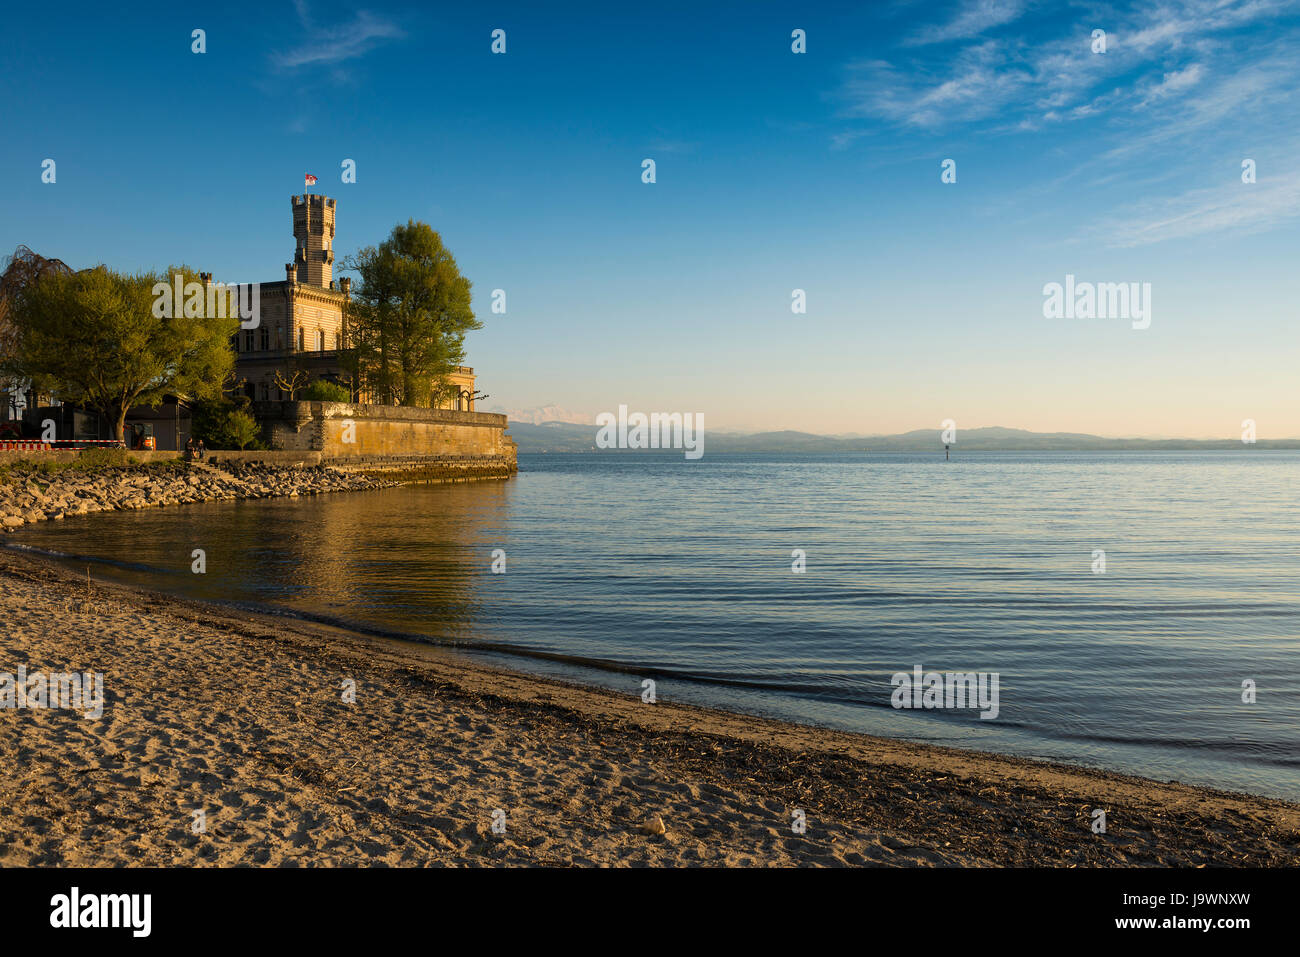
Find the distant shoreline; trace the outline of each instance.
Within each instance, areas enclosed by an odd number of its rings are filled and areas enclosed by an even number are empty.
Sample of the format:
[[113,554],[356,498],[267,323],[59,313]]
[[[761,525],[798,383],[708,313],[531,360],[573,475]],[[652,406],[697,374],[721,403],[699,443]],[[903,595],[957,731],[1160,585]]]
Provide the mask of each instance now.
[[[1293,442],[1262,443],[1244,450],[1238,445],[1204,445],[1193,447],[1177,445],[1154,447],[1075,448],[1018,448],[966,446],[950,448],[950,455],[977,453],[1012,454],[1109,453],[1127,452],[1140,453],[1165,452],[1209,452],[1222,451],[1248,455],[1257,452],[1300,451],[1300,440]],[[706,454],[761,454],[784,455],[870,454],[883,455],[930,455],[942,457],[944,449],[927,446],[915,448],[882,449],[876,448],[827,448],[736,447],[708,448]],[[608,449],[560,447],[532,448],[521,446],[517,454],[577,454],[606,456],[667,455],[682,458],[681,449]]]
[[[1211,439],[1157,438],[1113,438],[1074,433],[1039,433],[1003,428],[958,429],[956,440],[950,443],[952,454],[980,451],[1008,453],[1057,452],[1177,451],[1184,452],[1231,450],[1248,452],[1300,450],[1300,438],[1262,439],[1247,443],[1238,438]],[[745,433],[730,431],[704,431],[704,454],[730,452],[779,454],[872,453],[943,454],[940,429],[881,436],[834,436],[792,431]],[[663,450],[596,449],[597,426],[568,423],[535,424],[511,421],[508,428],[521,454],[537,452],[556,453],[642,454]]]
[[[378,639],[313,623],[86,580],[48,559],[0,551],[0,611],[10,623],[0,668],[102,671],[108,695],[102,720],[51,710],[0,711],[17,732],[0,736],[0,760],[16,770],[0,783],[0,865],[390,864],[457,863],[651,865],[1292,866],[1300,831],[1300,804],[1102,771],[848,733],[635,697],[486,666],[445,650]],[[207,812],[207,835],[192,833],[189,814],[198,807]],[[345,680],[356,681],[356,701],[344,704],[338,691]],[[491,831],[493,809],[506,811],[506,834]],[[1106,834],[1090,830],[1097,807],[1107,812]],[[807,815],[807,833],[790,830],[795,809]]]

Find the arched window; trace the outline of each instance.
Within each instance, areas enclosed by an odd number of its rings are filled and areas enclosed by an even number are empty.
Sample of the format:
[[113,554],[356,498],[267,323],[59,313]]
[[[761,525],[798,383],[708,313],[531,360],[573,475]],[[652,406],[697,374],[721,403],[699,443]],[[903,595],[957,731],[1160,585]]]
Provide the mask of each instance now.
[[298,351],[305,351],[305,330],[300,327],[298,331]]
[[318,346],[317,344],[318,351],[325,351],[326,347],[326,334],[324,330],[318,330],[317,337]]

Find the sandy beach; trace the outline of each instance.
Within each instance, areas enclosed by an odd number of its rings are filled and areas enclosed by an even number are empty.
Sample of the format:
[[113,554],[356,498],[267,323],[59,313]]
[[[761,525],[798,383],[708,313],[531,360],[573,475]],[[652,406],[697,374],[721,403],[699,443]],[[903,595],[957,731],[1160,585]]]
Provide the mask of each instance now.
[[[375,639],[293,619],[256,615],[95,582],[40,558],[0,551],[0,670],[103,672],[104,715],[96,720],[58,709],[3,708],[0,742],[0,865],[963,865],[1146,866],[1295,865],[1300,844],[1300,805],[1089,770],[803,727],[569,685],[478,665],[453,652]],[[1107,834],[1093,834],[1090,825],[1093,808],[1106,809]],[[343,701],[346,681],[355,681],[355,703]],[[805,833],[792,830],[795,811],[804,812]],[[195,834],[196,810],[204,811],[205,830]]]

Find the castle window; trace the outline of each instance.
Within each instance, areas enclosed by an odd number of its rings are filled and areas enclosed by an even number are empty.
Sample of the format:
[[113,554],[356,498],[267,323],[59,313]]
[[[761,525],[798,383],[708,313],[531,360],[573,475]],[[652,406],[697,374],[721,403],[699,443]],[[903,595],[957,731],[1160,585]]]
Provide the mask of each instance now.
[[303,329],[299,327],[298,334],[298,340],[297,347],[299,351],[305,351],[305,338]]
[[[269,328],[266,326],[262,326],[260,333],[260,349],[264,351],[269,350]],[[251,332],[249,334],[251,337]]]
[[326,347],[326,333],[322,330],[318,330],[317,336],[318,342],[318,351],[325,351]]
[[254,348],[254,334],[252,330],[246,330],[244,338],[244,352],[252,352]]
[[261,397],[263,401],[269,401],[269,384],[265,381],[261,383]]

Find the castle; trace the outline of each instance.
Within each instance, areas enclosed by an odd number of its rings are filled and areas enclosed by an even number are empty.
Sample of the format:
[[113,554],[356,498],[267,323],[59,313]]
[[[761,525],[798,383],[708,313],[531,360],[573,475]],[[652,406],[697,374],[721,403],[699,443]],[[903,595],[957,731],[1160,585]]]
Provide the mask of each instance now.
[[[293,232],[296,242],[294,262],[285,264],[285,280],[260,284],[260,323],[257,328],[240,330],[235,341],[237,376],[243,380],[243,392],[254,401],[288,400],[291,395],[277,384],[277,372],[283,382],[293,370],[352,388],[340,358],[348,343],[345,304],[350,300],[350,278],[333,279],[336,200],[315,193],[291,196]],[[436,408],[469,411],[474,410],[475,380],[473,369],[460,366],[446,378],[458,394],[442,401]],[[354,390],[354,398],[363,402],[369,397]]]

